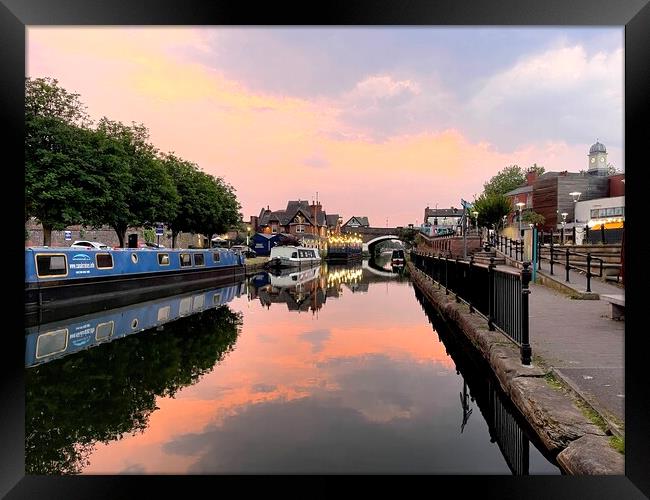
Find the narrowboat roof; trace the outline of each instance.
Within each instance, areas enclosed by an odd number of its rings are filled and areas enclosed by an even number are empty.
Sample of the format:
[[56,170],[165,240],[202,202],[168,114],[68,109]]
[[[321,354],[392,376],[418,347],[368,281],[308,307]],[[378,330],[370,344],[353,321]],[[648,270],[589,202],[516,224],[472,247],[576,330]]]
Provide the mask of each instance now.
[[111,252],[120,252],[124,251],[133,252],[157,252],[161,253],[176,252],[203,252],[207,251],[214,252],[214,251],[229,252],[231,249],[218,247],[212,248],[193,249],[177,248],[110,248],[106,249],[88,248],[55,247],[44,246],[32,246],[24,248],[26,250],[50,251],[61,252],[67,252],[94,251],[102,253]]

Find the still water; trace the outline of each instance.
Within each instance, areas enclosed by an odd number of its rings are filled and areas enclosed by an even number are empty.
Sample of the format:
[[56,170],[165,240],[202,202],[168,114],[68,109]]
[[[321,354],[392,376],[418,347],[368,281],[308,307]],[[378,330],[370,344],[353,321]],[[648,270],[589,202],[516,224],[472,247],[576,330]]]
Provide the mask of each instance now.
[[539,452],[525,424],[499,392],[485,367],[444,328],[403,271],[381,261],[352,266],[320,267],[274,276],[262,272],[244,283],[151,301],[31,327],[26,331],[26,473],[55,474],[375,473],[492,474],[560,474],[559,469]]

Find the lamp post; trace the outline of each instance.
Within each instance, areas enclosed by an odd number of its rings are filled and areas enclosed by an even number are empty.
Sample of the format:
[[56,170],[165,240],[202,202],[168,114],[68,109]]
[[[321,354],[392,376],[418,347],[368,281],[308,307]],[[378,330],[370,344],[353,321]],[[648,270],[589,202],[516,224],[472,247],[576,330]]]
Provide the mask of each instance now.
[[564,212],[562,214],[561,212],[562,220],[561,239],[561,244],[564,245],[564,233],[566,222],[566,218],[568,214],[569,213]]
[[479,213],[479,212],[475,210],[471,212],[474,218],[475,222],[475,229],[478,234],[478,229],[477,220]]
[[521,226],[522,210],[525,205],[525,203],[521,202],[517,202],[519,203],[516,203],[518,214],[519,226],[519,230],[520,238],[523,236]]
[[576,223],[578,223],[579,222],[576,216],[576,204],[579,200],[582,192],[574,191],[570,193],[568,193],[572,196],[574,204],[573,221],[573,229],[572,227],[573,235],[573,244],[576,245]]
[[251,227],[250,225],[247,225],[247,234],[246,245],[249,246],[250,237]]

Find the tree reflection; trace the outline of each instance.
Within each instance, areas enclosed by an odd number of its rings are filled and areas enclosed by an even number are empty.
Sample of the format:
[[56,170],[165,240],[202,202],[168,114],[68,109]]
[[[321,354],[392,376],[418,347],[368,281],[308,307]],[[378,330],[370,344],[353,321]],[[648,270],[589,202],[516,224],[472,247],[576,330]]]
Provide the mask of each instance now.
[[106,443],[145,430],[150,415],[156,408],[156,396],[174,396],[178,390],[195,383],[233,350],[241,328],[242,320],[241,313],[232,312],[226,305],[168,323],[162,331],[150,330],[26,370],[26,474],[78,474],[88,463],[96,442]]

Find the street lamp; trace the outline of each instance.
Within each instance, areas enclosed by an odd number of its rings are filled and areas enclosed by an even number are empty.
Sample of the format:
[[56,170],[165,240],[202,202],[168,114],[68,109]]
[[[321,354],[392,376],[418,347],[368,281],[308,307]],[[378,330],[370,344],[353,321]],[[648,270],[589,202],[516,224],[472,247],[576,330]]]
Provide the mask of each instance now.
[[471,212],[475,220],[475,228],[478,234],[477,218],[479,213],[479,212],[475,210]]
[[246,245],[249,246],[250,234],[251,230],[251,226],[249,225],[247,225],[247,236]]
[[521,224],[522,210],[525,205],[525,203],[521,202],[516,203],[516,204],[518,212],[519,225],[519,229],[520,237],[524,235],[522,235]]
[[561,212],[562,219],[561,240],[561,244],[564,245],[564,234],[566,222],[566,218],[568,214],[569,213],[564,212],[562,214]]

